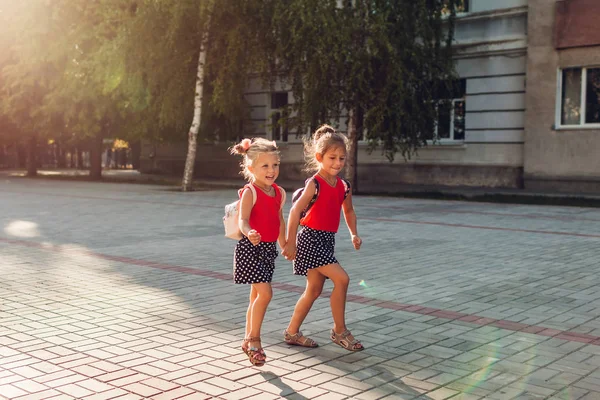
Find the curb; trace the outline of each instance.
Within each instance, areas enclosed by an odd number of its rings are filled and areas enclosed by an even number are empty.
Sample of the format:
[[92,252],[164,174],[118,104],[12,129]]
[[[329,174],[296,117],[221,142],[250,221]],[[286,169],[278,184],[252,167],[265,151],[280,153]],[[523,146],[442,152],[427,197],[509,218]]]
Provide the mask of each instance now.
[[[578,193],[529,192],[524,189],[497,189],[481,188],[429,187],[406,185],[383,192],[374,190],[359,194],[365,196],[396,197],[440,200],[537,205],[586,207],[600,208],[600,194]],[[116,176],[104,176],[99,180],[90,179],[87,174],[57,174],[49,175],[41,173],[33,178],[14,174],[21,173],[21,171],[0,171],[0,177],[18,179],[29,179],[54,180],[105,183],[134,184],[143,184],[165,186],[169,186],[178,191],[182,179],[178,177],[160,175]],[[243,186],[243,181],[199,179],[193,181],[193,191],[216,189],[236,189]],[[293,191],[301,186],[303,182],[296,182],[286,181],[279,184],[288,191]]]

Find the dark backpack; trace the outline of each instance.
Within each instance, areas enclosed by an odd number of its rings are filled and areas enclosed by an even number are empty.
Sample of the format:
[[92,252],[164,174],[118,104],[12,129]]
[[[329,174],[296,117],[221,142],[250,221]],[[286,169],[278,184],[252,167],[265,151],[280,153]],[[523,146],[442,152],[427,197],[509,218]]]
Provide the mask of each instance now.
[[[313,176],[306,181],[306,183],[311,179],[314,181],[315,187],[315,192],[309,203],[304,210],[300,213],[300,219],[304,218],[309,210],[313,205],[316,201],[320,190],[320,185],[318,180]],[[293,193],[292,198],[292,205],[302,196],[305,186],[298,189]],[[351,189],[350,182],[345,179],[341,178],[345,188],[344,199],[346,199]]]

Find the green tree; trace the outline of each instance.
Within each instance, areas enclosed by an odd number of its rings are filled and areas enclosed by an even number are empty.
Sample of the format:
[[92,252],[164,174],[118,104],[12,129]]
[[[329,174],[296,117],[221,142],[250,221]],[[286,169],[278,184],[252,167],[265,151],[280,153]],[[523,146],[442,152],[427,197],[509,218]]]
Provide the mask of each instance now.
[[121,48],[123,37],[121,33],[132,18],[131,4],[109,0],[100,0],[92,2],[84,0],[74,0],[64,4],[56,18],[65,28],[61,43],[69,61],[62,70],[60,86],[50,96],[56,112],[62,110],[67,129],[75,134],[78,141],[86,143],[90,151],[90,177],[100,180],[102,171],[101,160],[104,138],[127,135],[127,123],[130,112],[129,101],[124,83],[126,73],[125,62]]
[[273,26],[265,31],[271,33],[266,43],[273,50],[260,72],[264,76],[276,76],[289,85],[294,94],[293,120],[299,132],[311,130],[321,123],[337,121],[341,115],[347,114],[351,149],[348,162],[348,175],[357,191],[357,147],[359,138],[365,135],[371,150],[379,147],[391,161],[398,152],[407,159],[431,139],[437,117],[437,102],[439,92],[451,84],[454,74],[451,50],[455,8],[455,0],[288,0],[271,2]]
[[257,69],[256,64],[263,59],[260,55],[266,47],[266,42],[260,40],[268,21],[261,19],[266,15],[263,1],[222,0],[217,3],[211,0],[191,1],[166,0],[159,2],[147,0],[138,2],[134,20],[123,33],[126,37],[124,44],[128,82],[133,108],[138,110],[139,126],[146,130],[159,133],[157,138],[174,139],[181,137],[187,131],[188,148],[182,183],[182,191],[191,190],[199,132],[206,139],[218,138],[224,140],[240,135],[249,110],[243,96],[249,77]]
[[15,2],[4,0],[0,3],[0,17],[1,21],[0,34],[2,38],[2,49],[0,89],[0,111],[6,121],[18,135],[18,141],[27,144],[27,176],[35,176],[37,172],[37,143],[45,140],[56,130],[60,117],[53,111],[49,96],[59,85],[60,73],[65,61],[65,54],[61,51],[59,39],[62,33],[61,26],[54,20],[57,4],[41,0],[33,0],[26,2]]
[[125,65],[126,77],[124,86],[129,108],[136,123],[136,130],[139,136],[151,137],[156,140],[183,138],[183,132],[187,131],[188,151],[182,185],[182,190],[190,190],[195,160],[198,133],[200,127],[204,88],[207,29],[213,1],[190,1],[168,0],[160,1],[138,0],[133,9],[133,18],[124,27],[120,34]]

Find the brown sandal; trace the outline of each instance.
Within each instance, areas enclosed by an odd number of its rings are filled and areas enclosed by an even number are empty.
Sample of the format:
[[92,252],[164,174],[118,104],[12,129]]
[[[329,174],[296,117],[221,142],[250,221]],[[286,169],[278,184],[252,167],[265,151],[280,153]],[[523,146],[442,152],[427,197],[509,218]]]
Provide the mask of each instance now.
[[297,333],[292,335],[286,329],[284,332],[284,340],[287,344],[292,345],[311,348],[315,348],[319,346],[313,339],[303,336],[302,332],[298,331]]
[[266,359],[266,355],[264,351],[261,346],[257,347],[250,347],[249,344],[251,342],[260,342],[261,341],[260,337],[248,337],[244,339],[241,347],[244,352],[248,357],[250,362],[255,366],[260,367],[265,365]]
[[340,334],[337,334],[332,328],[330,337],[333,342],[350,351],[360,351],[364,350],[364,348],[360,341],[354,338],[349,330],[346,330]]

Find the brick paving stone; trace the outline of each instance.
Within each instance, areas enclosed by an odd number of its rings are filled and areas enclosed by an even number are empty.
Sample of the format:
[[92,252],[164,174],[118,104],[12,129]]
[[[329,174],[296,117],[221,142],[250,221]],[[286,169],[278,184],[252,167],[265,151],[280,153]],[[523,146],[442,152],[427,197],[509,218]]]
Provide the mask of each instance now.
[[45,385],[36,382],[30,379],[26,379],[26,380],[14,382],[12,385],[26,391],[26,392],[31,393],[35,393],[47,390],[49,389],[49,387]]
[[[276,398],[287,392],[290,398],[347,398],[331,389],[356,391],[354,398],[406,398],[501,399],[509,391],[523,398],[599,398],[600,357],[600,280],[595,271],[600,230],[598,209],[453,202],[356,196],[355,201],[365,246],[357,253],[340,234],[337,255],[351,277],[347,318],[350,330],[368,347],[363,353],[348,353],[327,340],[332,321],[327,298],[318,299],[302,328],[322,345],[317,349],[292,348],[282,342],[281,334],[306,281],[291,274],[291,266],[280,257],[277,261],[273,300],[266,315],[262,337],[271,362],[261,369],[251,367],[239,349],[247,306],[247,292],[231,285],[231,258],[234,242],[223,238],[221,221],[214,214],[231,196],[231,189],[177,194],[145,186],[19,180],[7,182],[0,179],[0,200],[17,218],[0,215],[0,226],[10,227],[18,217],[35,225],[39,236],[22,237],[9,229],[0,232],[0,267],[3,272],[0,318],[0,385],[20,389],[25,382],[32,381],[37,388],[53,385],[86,389],[140,385],[139,378],[155,383],[156,397],[179,391],[188,398]],[[86,397],[102,399],[105,392],[116,398],[144,398],[115,387]],[[137,221],[118,231],[124,220]],[[232,391],[229,381],[242,387]],[[211,393],[190,386],[205,386]],[[47,395],[61,393],[50,388]]]
[[168,371],[158,368],[157,368],[147,364],[142,364],[144,365],[140,365],[133,367],[131,367],[132,370],[152,376],[158,376],[167,372]]
[[198,391],[204,393],[214,396],[219,396],[228,392],[230,390],[217,386],[215,386],[205,382],[199,382],[188,385],[189,389],[190,388]]
[[171,400],[183,398],[183,397],[191,394],[195,392],[191,389],[182,387],[178,387],[178,388],[172,390],[166,391],[160,394],[156,395],[152,397],[152,400]]
[[107,372],[113,372],[121,370],[123,368],[115,364],[101,360],[93,363],[88,364],[95,368],[100,369]]
[[108,391],[112,389],[114,387],[110,385],[99,381],[94,379],[88,379],[86,380],[77,382],[77,385],[87,389],[95,393],[100,392]]
[[199,393],[193,393],[183,397],[182,396],[180,400],[205,400],[213,398],[211,395]]
[[11,384],[3,384],[5,385],[0,385],[0,395],[4,396],[8,398],[14,398],[28,394],[27,393],[27,392]]
[[66,376],[61,378],[48,381],[45,381],[44,384],[50,387],[54,388],[58,388],[62,386],[72,384],[86,379],[87,377],[81,375],[75,374],[71,374],[73,375]]
[[444,400],[449,398],[453,398],[455,395],[459,393],[460,392],[450,389],[445,388],[441,388],[427,393],[427,395],[430,399],[435,400]]
[[103,382],[109,382],[126,377],[139,374],[137,372],[132,370],[126,369],[122,369],[117,371],[101,374],[103,375],[96,376],[95,379],[96,379]]
[[138,373],[131,375],[114,380],[110,381],[109,383],[114,386],[120,387],[131,384],[131,383],[135,383],[148,379],[150,376],[144,374]]
[[259,390],[254,388],[247,387],[242,389],[237,390],[218,396],[224,400],[238,400],[250,398],[256,396],[264,395],[264,393]]
[[83,365],[71,369],[73,371],[81,375],[83,375],[89,377],[95,377],[97,376],[106,374],[106,372],[102,370],[92,367],[88,365]]
[[123,400],[141,400],[144,398],[139,395],[131,393],[127,393],[127,394],[117,397],[114,399]]
[[44,374],[44,373],[30,366],[24,366],[22,367],[12,368],[11,371],[26,378],[34,378]]
[[33,378],[36,382],[43,383],[49,382],[67,377],[72,376],[77,376],[76,374],[71,371],[65,370],[61,370],[54,372],[50,373],[34,378]]
[[125,384],[122,388],[129,391],[142,396],[145,398],[148,398],[161,393],[162,390],[149,386],[143,384],[138,382],[139,383]]
[[94,394],[94,392],[90,390],[84,388],[78,385],[74,384],[69,384],[67,385],[55,387],[55,389],[66,394],[76,398],[82,398],[89,395]]
[[[380,387],[374,388],[358,394],[354,397],[359,400],[375,400],[383,398],[395,392],[393,389],[386,389]],[[412,394],[407,396],[408,399],[412,399],[416,396]]]
[[[174,379],[173,382],[184,386],[188,386],[191,384],[205,380],[210,378],[212,375],[205,373],[199,373],[195,371],[195,373],[186,375],[180,378]],[[164,376],[163,374],[163,378],[164,380]]]
[[178,385],[165,380],[153,377],[147,380],[141,381],[142,384],[153,387],[159,389],[163,391],[169,391],[178,387],[180,386]]
[[53,389],[43,391],[25,395],[24,396],[16,397],[16,399],[21,400],[44,400],[53,398],[60,395],[60,392],[57,391]]
[[109,400],[121,397],[122,396],[127,394],[128,393],[124,390],[119,388],[114,388],[100,393],[96,393],[92,395],[83,398],[86,400]]

